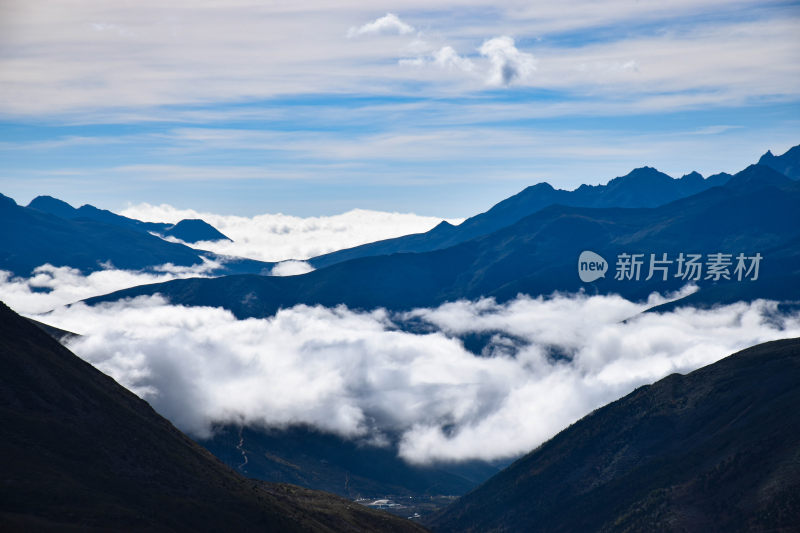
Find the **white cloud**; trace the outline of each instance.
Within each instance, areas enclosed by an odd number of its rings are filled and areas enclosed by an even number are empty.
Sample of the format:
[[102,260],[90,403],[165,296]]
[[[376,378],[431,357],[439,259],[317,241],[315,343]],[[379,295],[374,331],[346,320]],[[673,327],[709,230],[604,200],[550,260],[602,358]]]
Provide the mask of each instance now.
[[[762,301],[707,310],[682,309],[666,314],[640,314],[649,303],[634,303],[615,296],[556,295],[553,299],[520,297],[504,305],[490,300],[454,303],[395,316],[382,310],[365,313],[336,308],[298,306],[280,311],[272,318],[239,320],[223,309],[171,306],[156,296],[90,308],[80,305],[58,309],[41,320],[84,335],[70,342],[70,349],[152,403],[154,407],[184,430],[198,436],[206,436],[213,422],[231,422],[278,427],[303,423],[350,438],[376,442],[390,435],[400,435],[399,454],[411,462],[508,457],[524,453],[592,410],[638,387],[674,372],[688,372],[754,343],[800,335],[800,315],[774,319],[775,304]],[[491,338],[481,357],[468,352],[455,334],[483,334]],[[434,329],[428,334],[414,334],[397,328],[408,320],[422,321]]]
[[[301,260],[337,250],[379,240],[427,231],[440,223],[442,219],[406,213],[392,213],[355,209],[339,215],[305,218],[280,214],[267,214],[250,217],[217,214],[178,209],[166,204],[156,206],[145,203],[129,207],[119,213],[125,216],[145,221],[174,223],[185,218],[201,218],[234,241],[199,242],[190,246],[224,255],[230,255],[268,261]],[[452,223],[460,223],[462,219],[447,219]]]
[[387,13],[386,15],[359,27],[351,27],[346,35],[350,38],[368,34],[397,34],[403,35],[415,32],[414,28],[410,25],[404,22],[396,15],[392,13]]
[[418,67],[431,64],[450,71],[455,70],[466,72],[472,72],[475,68],[474,63],[467,57],[462,56],[457,53],[453,47],[446,45],[426,56],[420,56],[413,58],[405,58],[398,61],[399,65],[405,65]]
[[507,86],[516,81],[525,81],[537,69],[537,61],[532,54],[522,52],[516,48],[514,41],[510,36],[500,36],[488,40],[483,43],[479,50],[481,54],[489,59],[491,66],[487,80],[488,84],[496,86]]
[[274,266],[270,273],[273,276],[290,276],[301,275],[313,271],[314,269],[308,262],[292,260],[283,261]]
[[451,46],[444,46],[433,55],[434,62],[441,67],[451,69],[457,69],[465,71],[473,71],[474,65],[470,59],[459,55]]
[[179,278],[196,277],[208,277],[210,272],[220,267],[219,263],[203,258],[203,263],[195,266],[187,267],[168,264],[153,267],[150,272],[119,270],[108,264],[103,270],[96,271],[84,276],[79,270],[66,266],[57,267],[47,264],[34,268],[31,278],[15,277],[11,272],[0,270],[0,300],[19,313],[28,314],[45,312],[57,307],[88,298],[139,285],[164,282]]

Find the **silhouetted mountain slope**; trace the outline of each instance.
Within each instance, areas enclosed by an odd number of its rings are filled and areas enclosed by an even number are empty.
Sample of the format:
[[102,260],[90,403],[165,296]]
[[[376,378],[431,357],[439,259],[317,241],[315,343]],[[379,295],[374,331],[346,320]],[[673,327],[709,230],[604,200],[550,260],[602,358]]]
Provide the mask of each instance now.
[[800,390],[800,338],[757,345],[687,375],[674,374],[652,385],[639,388],[627,396],[588,415],[459,500],[430,521],[435,532],[543,532],[604,531],[791,532],[800,524]]
[[[521,293],[536,295],[583,289],[590,293],[617,293],[630,298],[645,298],[650,292],[676,290],[688,282],[670,275],[666,281],[657,276],[648,281],[646,265],[639,280],[615,279],[615,260],[619,253],[666,254],[674,261],[679,253],[727,253],[762,254],[759,280],[699,280],[700,292],[695,298],[714,297],[709,303],[759,298],[800,299],[800,250],[793,246],[800,236],[800,184],[760,165],[754,165],[731,178],[731,183],[652,209],[601,209],[551,206],[498,231],[449,248],[425,253],[409,253],[361,258],[337,264],[301,276],[285,277],[232,276],[210,280],[190,279],[133,288],[90,300],[91,303],[159,292],[175,304],[226,307],[239,317],[268,316],[280,309],[300,303],[333,306],[342,303],[354,308],[376,308],[403,309],[435,305],[451,300],[492,296],[505,301]],[[592,283],[581,283],[577,273],[577,258],[583,250],[596,251],[610,263],[610,273]]]
[[153,232],[163,236],[172,236],[188,243],[194,243],[202,241],[231,240],[208,223],[199,219],[183,219],[176,224],[145,222],[119,215],[107,210],[103,210],[87,204],[76,209],[64,201],[48,196],[38,196],[31,201],[27,207],[68,219],[87,219],[146,232]]
[[154,412],[149,405],[73,354],[35,326],[0,303],[0,525],[3,531],[81,530],[89,531],[421,531],[414,523],[363,508],[339,497],[290,486],[265,484],[240,477]]
[[488,211],[467,219],[457,226],[444,222],[428,232],[380,241],[312,258],[309,262],[317,268],[354,258],[405,252],[423,252],[446,248],[491,233],[514,223],[551,205],[580,207],[656,207],[725,183],[730,176],[726,174],[718,174],[704,180],[700,174],[694,172],[676,180],[650,167],[644,167],[633,170],[625,176],[614,178],[605,185],[583,185],[573,191],[555,189],[546,182],[528,187],[519,193],[497,204]]
[[[169,263],[179,266],[202,265],[202,257],[216,260],[223,259],[211,253],[193,249],[181,244],[169,243],[142,230],[117,223],[108,223],[84,217],[63,218],[35,208],[18,206],[12,199],[3,196],[0,205],[0,224],[3,228],[0,238],[0,269],[10,271],[18,275],[27,276],[36,267],[46,263],[56,266],[68,266],[87,272],[101,269],[103,263],[111,262],[115,268],[137,270]],[[271,267],[273,264],[235,258],[224,258],[225,263],[218,273],[260,272]],[[39,197],[37,203],[59,213],[65,209],[57,199]],[[111,220],[119,216],[106,211]]]
[[758,164],[768,166],[794,180],[800,180],[800,145],[788,149],[784,154],[777,156],[773,155],[771,151],[768,151],[759,159]]
[[249,477],[294,484],[335,493],[350,498],[364,497],[379,498],[390,494],[403,497],[414,496],[459,495],[464,494],[499,471],[499,467],[480,461],[457,464],[426,467],[409,465],[399,458],[395,447],[379,447],[362,444],[333,435],[321,433],[309,428],[299,427],[280,429],[239,428],[228,426],[216,430],[213,438],[199,442],[229,466]]
[[42,330],[50,336],[61,343],[64,343],[72,337],[79,337],[79,335],[70,331],[64,330],[42,322],[27,317],[28,321]]

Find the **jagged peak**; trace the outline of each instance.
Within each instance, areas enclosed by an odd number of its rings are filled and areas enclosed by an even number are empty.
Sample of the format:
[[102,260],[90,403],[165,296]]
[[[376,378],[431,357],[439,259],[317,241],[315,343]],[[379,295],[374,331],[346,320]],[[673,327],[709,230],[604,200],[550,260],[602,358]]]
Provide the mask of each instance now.
[[760,164],[752,164],[736,174],[728,180],[726,186],[733,188],[745,188],[760,187],[769,185],[774,186],[779,186],[791,183],[793,181],[784,175],[768,166]]
[[697,171],[693,171],[687,174],[686,174],[679,179],[684,180],[690,181],[691,180],[696,181],[704,179],[702,175],[698,172]]

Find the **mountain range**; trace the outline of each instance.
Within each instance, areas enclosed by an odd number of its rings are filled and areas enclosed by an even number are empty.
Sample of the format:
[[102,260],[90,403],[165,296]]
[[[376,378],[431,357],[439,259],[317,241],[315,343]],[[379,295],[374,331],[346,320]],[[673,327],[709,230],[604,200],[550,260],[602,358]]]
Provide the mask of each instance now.
[[152,410],[148,404],[78,357],[0,302],[0,459],[2,466],[0,489],[0,531],[315,531],[326,532],[423,531],[421,527],[409,521],[363,507],[345,499],[291,485],[271,484],[247,479],[232,471]]
[[[601,208],[647,208],[656,207],[726,184],[732,175],[722,172],[705,178],[697,172],[691,172],[677,180],[651,167],[642,167],[633,170],[625,176],[615,178],[603,185],[583,185],[572,191],[553,188],[549,183],[544,182],[528,187],[519,193],[500,202],[487,211],[469,218],[456,227],[445,221],[426,233],[408,235],[367,244],[311,258],[309,262],[317,269],[354,258],[410,252],[425,252],[449,247],[494,232],[552,205]],[[794,180],[800,180],[800,144],[775,157],[769,150],[759,159],[758,164],[767,166]]]
[[201,219],[184,219],[175,224],[147,222],[140,221],[119,215],[107,210],[103,210],[87,204],[76,209],[66,202],[49,196],[37,196],[26,207],[57,216],[68,220],[84,219],[161,235],[165,237],[174,237],[190,244],[202,241],[232,240]]
[[795,532],[800,519],[800,396],[800,339],[788,339],[755,346],[686,375],[673,374],[651,385],[645,386],[581,419],[427,521],[435,532],[477,532],[524,531],[529,532],[618,531]]
[[[370,256],[344,261],[303,275],[284,278],[244,275],[207,279],[185,279],[131,288],[88,300],[90,304],[159,293],[175,304],[224,307],[240,318],[270,316],[280,309],[298,304],[333,306],[343,304],[356,309],[385,308],[395,310],[435,306],[447,301],[492,297],[504,302],[519,294],[548,295],[556,291],[585,291],[592,294],[618,294],[631,299],[645,299],[652,291],[672,292],[693,280],[676,277],[678,254],[700,254],[704,262],[714,253],[730,254],[731,263],[739,253],[752,257],[761,256],[759,275],[739,280],[730,264],[725,277],[706,279],[706,272],[695,282],[700,288],[691,298],[692,303],[706,305],[759,298],[785,300],[800,299],[800,286],[795,282],[800,271],[800,183],[764,165],[753,165],[729,178],[725,184],[654,208],[595,208],[552,205],[492,233],[446,248],[425,252]],[[665,254],[673,269],[666,279],[661,273],[648,279],[647,263],[637,279],[618,278],[612,272],[620,254],[641,254],[642,261]],[[608,261],[609,275],[588,284],[578,277],[578,258],[583,250],[592,250]]]
[[409,252],[425,252],[445,248],[483,236],[513,224],[530,215],[552,205],[579,207],[610,208],[614,207],[627,208],[654,207],[725,184],[731,176],[722,172],[704,179],[698,172],[692,172],[677,180],[651,167],[636,168],[625,176],[615,178],[604,185],[582,185],[573,191],[557,189],[545,182],[528,187],[519,193],[498,203],[486,212],[470,217],[456,227],[444,221],[427,233],[409,235],[368,244],[315,257],[309,261],[314,267],[319,268],[347,260],[362,257]]
[[34,268],[48,263],[54,266],[68,266],[87,273],[111,266],[128,270],[145,270],[167,264],[180,267],[201,266],[207,261],[220,262],[221,266],[210,269],[213,274],[258,273],[272,269],[272,264],[253,260],[222,256],[193,248],[180,243],[169,242],[151,233],[155,232],[189,241],[194,239],[211,240],[227,238],[205,222],[196,220],[184,220],[174,225],[142,222],[87,205],[77,209],[62,201],[49,197],[37,197],[26,207],[17,205],[13,199],[0,194],[0,224],[5,229],[0,235],[0,269],[21,276],[28,276]]

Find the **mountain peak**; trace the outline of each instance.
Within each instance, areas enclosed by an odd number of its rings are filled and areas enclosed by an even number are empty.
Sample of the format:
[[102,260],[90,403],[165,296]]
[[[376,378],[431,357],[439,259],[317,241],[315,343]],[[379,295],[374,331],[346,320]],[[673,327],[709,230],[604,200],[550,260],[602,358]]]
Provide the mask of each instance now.
[[183,219],[166,231],[165,235],[174,237],[191,244],[202,241],[216,241],[223,240],[232,241],[231,239],[206,222],[201,219]]
[[800,180],[800,144],[791,148],[781,155],[776,157],[769,149],[759,160],[758,164],[768,166],[793,180]]
[[680,178],[681,180],[692,181],[701,181],[704,179],[702,175],[698,172],[697,171],[693,171],[687,174],[686,174]]
[[531,191],[537,190],[540,191],[552,191],[556,189],[553,186],[547,182],[540,182],[536,184],[528,187],[525,189]]
[[657,173],[658,174],[662,174],[656,168],[648,166],[638,167],[633,169],[628,175],[644,175]]
[[605,186],[606,191],[628,195],[641,193],[647,191],[651,192],[656,188],[660,189],[673,185],[676,181],[670,176],[652,167],[646,166],[634,169],[624,176],[617,177],[609,181]]
[[429,231],[433,232],[450,230],[450,229],[455,227],[454,225],[450,223],[445,220],[443,220],[433,228]]
[[627,174],[623,176],[615,178],[609,181],[608,185],[623,183],[632,180],[641,180],[643,179],[652,180],[656,179],[661,180],[667,179],[672,180],[671,176],[661,172],[654,167],[646,166],[639,167],[632,170]]
[[792,180],[784,175],[768,166],[760,164],[753,164],[736,174],[727,182],[726,187],[738,189],[752,189],[770,186],[780,187],[792,183]]
[[761,164],[765,161],[771,159],[775,157],[771,150],[767,150],[767,152],[761,156],[758,163]]
[[68,218],[73,216],[76,210],[75,208],[65,201],[46,195],[40,195],[35,198],[29,203],[27,207],[64,218]]

